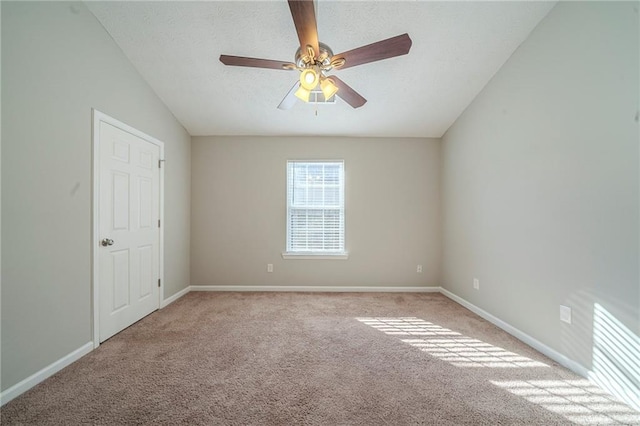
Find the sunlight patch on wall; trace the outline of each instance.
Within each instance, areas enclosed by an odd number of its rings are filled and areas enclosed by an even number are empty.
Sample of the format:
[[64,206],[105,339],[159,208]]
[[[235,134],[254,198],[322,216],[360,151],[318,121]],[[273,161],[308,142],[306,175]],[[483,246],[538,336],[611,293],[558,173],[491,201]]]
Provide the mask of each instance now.
[[515,368],[534,367],[549,367],[545,364],[489,344],[477,339],[467,337],[459,333],[415,317],[377,318],[355,318],[359,321],[384,333],[398,337],[402,341],[432,356],[448,362],[457,367]]
[[602,306],[595,302],[594,311],[592,370],[589,377],[600,385],[640,411],[640,337],[636,335]]
[[586,379],[578,380],[563,380],[491,381],[491,383],[542,407],[550,411],[560,415],[579,425],[635,424],[640,423],[640,414],[635,411]]

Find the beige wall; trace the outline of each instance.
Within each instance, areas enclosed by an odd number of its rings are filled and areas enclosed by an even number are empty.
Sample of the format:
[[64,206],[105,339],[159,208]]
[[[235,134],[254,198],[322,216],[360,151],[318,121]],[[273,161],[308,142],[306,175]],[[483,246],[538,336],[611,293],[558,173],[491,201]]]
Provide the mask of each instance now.
[[[639,144],[638,113],[639,85],[638,2],[561,2],[553,9],[443,137],[442,157],[443,177],[443,286],[588,368],[606,375],[598,351],[616,362],[620,374],[633,377],[630,365],[638,362],[638,353],[622,342],[625,337],[637,343],[640,332],[639,229]],[[573,325],[559,322],[560,304],[573,308]],[[613,318],[607,326],[595,312],[603,309]],[[480,278],[480,291],[472,290],[472,277]],[[598,331],[607,330],[604,338],[597,337]]]
[[91,108],[96,108],[165,142],[166,169],[165,174],[165,298],[189,285],[190,185],[190,137],[139,75],[95,18],[82,3],[44,2],[2,2],[2,241],[2,391],[92,340],[91,257]]
[[[439,286],[440,248],[439,139],[265,137],[193,137],[192,142],[192,261],[191,276],[193,285],[290,286]],[[349,260],[283,260],[281,254],[285,248],[286,220],[286,163],[287,159],[344,159],[346,182],[346,247],[349,253]],[[274,273],[266,273],[267,263],[274,264]],[[416,273],[417,264],[423,264],[423,274]]]

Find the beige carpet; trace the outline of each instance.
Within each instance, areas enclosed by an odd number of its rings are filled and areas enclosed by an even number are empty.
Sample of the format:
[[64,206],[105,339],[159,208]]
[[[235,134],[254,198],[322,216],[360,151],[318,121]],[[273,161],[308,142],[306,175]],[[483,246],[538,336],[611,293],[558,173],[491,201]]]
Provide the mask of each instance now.
[[151,315],[104,343],[96,350],[1,408],[1,424],[161,424],[252,425],[256,424],[379,425],[427,424],[432,425],[507,425],[640,424],[640,414],[440,294],[216,293],[190,293],[170,306]]

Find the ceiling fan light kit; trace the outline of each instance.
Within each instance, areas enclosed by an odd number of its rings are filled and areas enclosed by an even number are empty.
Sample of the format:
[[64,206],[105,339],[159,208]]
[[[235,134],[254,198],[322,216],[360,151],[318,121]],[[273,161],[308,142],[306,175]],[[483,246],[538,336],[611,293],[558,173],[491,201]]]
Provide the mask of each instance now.
[[290,9],[300,44],[296,52],[294,64],[289,62],[225,55],[220,55],[220,60],[224,65],[300,71],[300,77],[279,105],[278,109],[288,109],[293,106],[296,97],[308,103],[311,92],[320,85],[324,98],[328,100],[336,95],[342,99],[352,107],[357,108],[365,104],[367,100],[336,76],[327,77],[328,72],[335,69],[345,68],[403,55],[409,52],[412,42],[407,33],[335,55],[332,50],[325,44],[318,41],[317,27],[313,0],[288,0]]

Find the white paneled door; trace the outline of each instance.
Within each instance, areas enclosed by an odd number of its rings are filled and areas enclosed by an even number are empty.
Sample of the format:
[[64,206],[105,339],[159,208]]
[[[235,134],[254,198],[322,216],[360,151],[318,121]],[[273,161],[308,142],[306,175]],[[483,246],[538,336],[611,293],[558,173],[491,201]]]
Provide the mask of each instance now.
[[96,121],[98,136],[98,206],[97,271],[95,275],[97,279],[99,322],[99,342],[105,340],[159,308],[160,277],[160,163],[161,147],[113,124],[102,121]]

